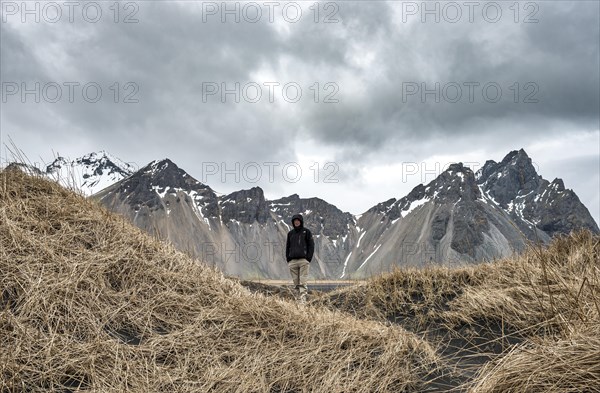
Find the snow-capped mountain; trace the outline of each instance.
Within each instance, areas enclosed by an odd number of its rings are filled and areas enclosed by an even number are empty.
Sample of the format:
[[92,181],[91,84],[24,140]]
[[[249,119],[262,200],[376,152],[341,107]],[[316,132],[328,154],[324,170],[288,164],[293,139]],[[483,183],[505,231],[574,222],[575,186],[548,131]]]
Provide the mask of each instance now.
[[65,187],[79,191],[86,195],[92,195],[134,173],[138,169],[133,165],[122,161],[116,157],[104,151],[99,151],[88,154],[73,160],[59,156],[51,163],[45,167],[39,168],[25,164],[10,164],[24,170],[32,174],[45,176],[53,180],[58,182]]
[[342,237],[354,223],[353,216],[318,198],[302,199],[295,195],[272,201],[266,200],[262,189],[258,187],[237,191],[227,195],[219,195],[208,186],[196,180],[168,159],[152,162],[129,177],[107,188],[94,196],[105,206],[129,218],[137,226],[170,241],[178,248],[195,256],[207,263],[218,267],[227,274],[248,278],[287,278],[289,273],[284,256],[285,239],[290,227],[289,218],[296,212],[303,212],[307,221],[311,222],[311,229],[318,243],[316,255],[311,266],[311,274],[316,277],[334,277],[338,275],[339,263],[333,263],[327,258],[340,261],[344,253],[341,244],[336,249],[329,237]]
[[108,208],[127,217],[137,226],[173,243],[176,247],[231,275],[246,278],[289,278],[284,252],[286,234],[291,229],[289,219],[293,214],[303,213],[305,224],[314,234],[316,246],[310,273],[314,278],[363,278],[400,266],[424,266],[431,263],[453,265],[493,260],[521,251],[528,242],[548,242],[552,236],[584,228],[599,234],[598,226],[574,192],[566,188],[559,178],[550,182],[538,175],[524,150],[510,152],[501,162],[489,161],[476,173],[460,163],[454,164],[427,185],[418,185],[406,196],[381,202],[360,215],[354,216],[319,198],[301,198],[296,194],[274,200],[266,200],[262,189],[258,187],[222,195],[195,179],[168,159],[152,162],[139,170],[103,151],[71,160],[59,157],[46,167],[36,168],[21,164],[10,164],[32,174],[47,176],[98,200]]
[[483,168],[476,173],[477,182],[484,199],[499,207],[509,215],[522,231],[532,234],[534,229],[542,231],[549,236],[560,233],[567,233],[574,229],[585,228],[598,232],[598,227],[586,208],[572,190],[566,189],[562,180],[557,178],[550,182],[537,174],[530,159],[523,149],[509,153],[499,164],[493,161],[487,161]]
[[94,152],[74,160],[70,160],[63,157],[56,158],[51,164],[46,167],[46,175],[57,181],[81,191],[86,195],[92,195],[134,173],[137,169],[134,165],[127,163],[104,151]]
[[366,277],[399,265],[423,266],[431,263],[452,265],[494,260],[522,250],[528,242],[548,242],[553,235],[570,232],[575,229],[588,229],[598,234],[600,230],[587,209],[572,190],[566,190],[561,179],[549,182],[538,175],[524,150],[510,152],[499,164],[489,160],[477,174],[460,163],[452,165],[429,184],[416,186],[406,197],[399,200],[392,199],[377,205],[361,215],[357,222],[360,242],[347,258],[345,274],[357,277]]
[[511,152],[499,163],[490,161],[476,174],[460,163],[452,165],[429,184],[417,186],[406,196],[398,200],[394,198],[376,205],[361,215],[353,216],[318,198],[301,198],[296,194],[268,202],[259,187],[234,192],[228,195],[218,195],[207,185],[199,182],[168,159],[153,162],[95,195],[105,206],[130,218],[135,225],[170,241],[177,247],[222,270],[227,274],[248,278],[289,278],[283,250],[291,216],[297,212],[305,215],[305,225],[315,234],[316,250],[310,273],[314,278],[333,278],[366,277],[400,266],[422,266],[431,263],[452,265],[478,262],[503,257],[522,250],[528,241],[547,241],[554,235],[585,227],[598,234],[598,227],[585,207],[572,190],[566,189],[559,178],[550,183],[537,174],[527,154],[521,150]]

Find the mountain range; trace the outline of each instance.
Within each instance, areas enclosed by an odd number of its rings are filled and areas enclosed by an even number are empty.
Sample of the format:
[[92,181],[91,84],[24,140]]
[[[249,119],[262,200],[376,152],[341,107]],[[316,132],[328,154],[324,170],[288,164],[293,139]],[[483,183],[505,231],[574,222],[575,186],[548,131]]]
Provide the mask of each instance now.
[[65,187],[82,193],[87,196],[89,196],[133,174],[138,168],[133,164],[122,161],[116,157],[105,151],[99,151],[88,154],[73,160],[60,156],[56,157],[50,164],[40,167],[34,165],[14,162],[9,165],[9,167],[17,167],[31,174],[44,176],[59,183]]
[[381,202],[359,215],[352,215],[319,198],[301,198],[295,194],[275,200],[266,200],[262,188],[256,187],[222,195],[195,179],[169,159],[154,161],[139,170],[105,152],[94,153],[72,161],[60,157],[39,172],[69,185],[74,185],[109,209],[126,217],[139,227],[170,242],[176,247],[221,270],[226,274],[248,279],[266,278],[289,279],[283,251],[287,232],[291,229],[289,220],[294,213],[304,214],[305,225],[314,233],[316,254],[310,267],[310,275],[316,279],[364,278],[401,266],[425,266],[432,263],[453,266],[496,260],[522,250],[529,241],[547,243],[553,236],[583,228],[599,234],[598,225],[573,191],[565,188],[562,179],[544,180],[536,171],[525,150],[511,151],[501,162],[489,161],[475,173],[461,163],[452,164],[431,183],[418,185],[406,196]]

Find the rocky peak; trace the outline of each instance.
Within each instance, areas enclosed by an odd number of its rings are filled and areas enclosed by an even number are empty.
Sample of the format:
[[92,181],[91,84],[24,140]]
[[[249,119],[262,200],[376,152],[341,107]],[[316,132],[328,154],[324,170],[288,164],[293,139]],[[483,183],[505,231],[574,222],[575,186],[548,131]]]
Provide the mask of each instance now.
[[[300,198],[298,194],[292,194],[292,195],[274,200],[268,201],[268,207],[271,213],[277,217],[281,221],[282,221],[288,225],[291,225],[291,219],[292,215],[299,213],[302,209],[302,203]],[[305,225],[306,223],[306,216],[305,219]]]
[[564,182],[557,178],[550,182],[538,175],[529,157],[524,150],[512,151],[499,163],[488,161],[478,173],[478,183],[485,195],[507,212],[516,224],[523,232],[534,236],[534,228],[540,229],[550,236],[560,233],[568,233],[575,228],[587,228],[594,232],[598,233],[598,228],[586,207],[579,200],[573,191],[565,189]]
[[354,225],[354,217],[349,213],[343,212],[335,206],[319,198],[308,198],[303,201],[303,208],[299,212],[305,216],[305,221],[309,227],[312,227],[315,234],[322,234],[326,236],[334,238],[343,236],[347,234],[350,225]]
[[86,195],[91,195],[107,187],[132,174],[135,170],[134,166],[124,162],[104,151],[95,153],[91,153],[82,157],[72,160],[62,156],[57,156],[50,164],[40,167],[24,164],[19,164],[15,163],[14,165],[20,165],[22,169],[31,174],[41,175],[57,182],[65,187],[75,189]]
[[267,205],[263,190],[259,187],[254,187],[250,189],[237,191],[225,196],[219,198],[219,204],[221,208],[221,217],[223,222],[236,221],[247,224],[251,224],[257,222],[260,224],[265,224],[269,217]]
[[391,210],[395,207],[396,207],[396,212],[398,215],[395,217],[399,216],[398,210],[396,204],[395,206],[395,202],[397,202],[396,198],[390,198],[389,200],[379,203],[368,210],[367,213],[382,213],[391,214]]
[[475,176],[478,183],[482,183],[486,181],[488,179],[491,174],[495,172],[497,167],[499,164],[492,160],[487,160],[482,168],[477,171]]
[[124,162],[103,150],[98,152],[93,152],[78,158],[74,160],[70,160],[64,157],[59,156],[51,163],[46,168],[46,173],[53,173],[69,167],[74,167],[83,168],[82,173],[84,179],[105,174],[112,175],[117,174],[122,177],[126,177],[132,174],[136,170],[133,165]]
[[560,192],[565,191],[565,188],[563,180],[559,178],[555,178],[550,185],[553,188],[557,191]]
[[390,220],[394,220],[405,215],[416,206],[431,200],[441,204],[448,203],[454,203],[460,200],[477,200],[480,196],[480,192],[476,182],[474,173],[467,167],[460,163],[452,164],[435,179],[426,185],[420,184],[413,188],[409,194],[398,200],[393,198],[374,206],[367,212],[383,214]]
[[134,176],[140,177],[148,189],[152,189],[156,191],[160,194],[166,193],[174,193],[178,190],[191,191],[200,191],[210,189],[208,186],[200,182],[191,176],[185,171],[179,167],[169,159],[166,158],[158,161],[153,161],[139,171]]
[[483,167],[477,172],[477,179],[479,183],[483,183],[489,179],[493,175],[501,172],[506,168],[519,168],[527,175],[536,177],[537,174],[530,158],[524,150],[524,149],[510,151],[499,164],[492,160],[487,160]]
[[595,233],[599,233],[600,231],[597,224],[590,215],[589,211],[581,202],[575,193],[571,190],[565,188],[562,179],[556,178],[550,183],[546,180],[541,180],[539,190],[534,197],[528,196],[529,204],[534,213],[534,221],[536,226],[552,236],[558,233],[568,233],[575,229],[585,228]]
[[104,151],[101,151],[96,153],[94,152],[79,158],[74,161],[78,164],[88,166],[94,169],[93,175],[101,175],[106,171],[109,175],[114,173],[119,174],[124,177],[131,175],[135,170],[134,166],[128,163],[126,163]]
[[538,189],[541,178],[537,173],[530,158],[523,149],[517,151],[513,151],[506,155],[504,159],[498,164],[487,162],[481,171],[481,175],[478,180],[484,192],[503,208],[507,208],[508,204],[518,196],[526,195]]
[[472,171],[469,167],[464,166],[463,163],[454,163],[449,166],[434,182],[440,185],[443,183],[450,183],[454,184],[459,183],[463,183],[472,179],[474,179],[474,175]]
[[296,194],[269,202],[269,208],[272,213],[276,215],[287,224],[290,225],[290,219],[295,214],[302,214],[304,219],[305,226],[311,230],[316,235],[322,234],[329,237],[336,237],[345,235],[348,231],[349,225],[354,224],[354,220],[351,214],[343,212],[333,205],[319,198],[301,198]]
[[471,169],[465,166],[461,163],[452,164],[441,174],[424,188],[427,198],[434,199],[439,203],[454,203],[461,199],[474,200],[480,197],[480,193],[476,183],[475,176]]
[[48,165],[47,166],[45,170],[46,173],[50,173],[59,170],[64,167],[68,166],[71,162],[64,157],[60,156],[56,157],[53,162]]
[[291,206],[295,207],[299,204],[300,200],[300,198],[298,194],[292,194],[292,195],[285,197],[280,198],[276,200],[270,201],[269,204],[277,209],[282,209],[277,207],[278,206]]
[[118,182],[101,194],[106,194],[106,192],[118,194],[121,199],[127,199],[129,203],[139,209],[142,205],[151,209],[160,208],[162,204],[161,200],[168,194],[176,194],[179,190],[187,193],[194,201],[201,200],[203,205],[214,204],[210,210],[212,215],[217,214],[216,203],[216,194],[206,185],[198,181],[170,160],[164,158],[163,160],[153,161],[130,176]]

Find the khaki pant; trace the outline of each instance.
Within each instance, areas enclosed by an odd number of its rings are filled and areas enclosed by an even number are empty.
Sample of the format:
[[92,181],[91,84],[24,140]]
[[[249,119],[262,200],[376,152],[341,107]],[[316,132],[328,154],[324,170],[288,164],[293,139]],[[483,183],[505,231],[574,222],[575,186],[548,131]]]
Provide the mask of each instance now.
[[294,284],[295,288],[297,292],[298,299],[302,302],[306,302],[307,288],[307,280],[309,268],[309,262],[305,259],[295,259],[291,260],[288,264],[289,268]]

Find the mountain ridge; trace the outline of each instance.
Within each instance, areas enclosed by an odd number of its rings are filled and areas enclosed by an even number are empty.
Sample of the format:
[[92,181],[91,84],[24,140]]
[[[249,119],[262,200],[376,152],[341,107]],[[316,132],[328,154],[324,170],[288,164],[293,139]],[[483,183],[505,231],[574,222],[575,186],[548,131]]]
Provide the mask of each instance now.
[[87,196],[92,195],[117,182],[129,176],[138,170],[135,165],[121,160],[104,150],[90,153],[75,159],[70,159],[57,154],[53,161],[46,165],[34,165],[16,162],[11,163],[6,167],[11,167],[18,168],[30,174],[44,176],[59,183],[63,186],[82,193]]
[[522,149],[509,152],[499,163],[489,159],[476,173],[460,162],[450,165],[429,183],[417,185],[402,198],[392,198],[376,204],[361,214],[353,215],[320,198],[302,198],[297,194],[267,200],[263,189],[257,186],[222,194],[196,179],[168,158],[153,161],[133,173],[117,166],[106,152],[93,153],[73,161],[57,160],[44,171],[53,174],[72,163],[83,165],[89,175],[79,183],[95,177],[118,174],[120,179],[90,196],[109,209],[125,216],[139,227],[164,239],[208,264],[218,267],[227,274],[244,278],[289,278],[283,252],[290,217],[298,212],[305,216],[305,224],[314,234],[316,246],[315,257],[310,269],[311,276],[322,279],[345,278],[363,278],[402,266],[425,266],[432,263],[452,266],[494,260],[522,251],[528,242],[549,242],[553,236],[577,229],[588,229],[595,233],[600,232],[589,212],[572,190],[565,188],[562,179],[547,180],[538,175],[526,151]]
[[[209,257],[227,273],[247,278],[256,275],[266,278],[287,278],[286,265],[277,265],[276,259],[283,259],[282,252],[286,233],[290,229],[289,218],[296,213],[305,214],[305,225],[313,231],[316,241],[316,263],[311,264],[311,275],[316,278],[362,278],[388,270],[396,266],[423,266],[429,263],[454,265],[497,259],[522,250],[529,241],[547,242],[555,235],[584,227],[598,234],[599,229],[587,210],[572,190],[566,189],[560,178],[550,182],[538,175],[525,151],[510,151],[499,163],[489,159],[477,173],[461,163],[452,164],[430,183],[417,185],[403,198],[391,198],[375,205],[360,215],[352,215],[319,198],[302,198],[296,194],[271,200],[266,199],[262,188],[256,187],[235,191],[226,195],[218,195],[207,185],[199,182],[169,160],[160,160],[173,170],[167,178],[158,170],[151,171],[145,191],[150,202],[145,205],[146,213],[162,216],[156,219],[140,219],[139,214],[126,213],[132,201],[139,201],[139,195],[129,195],[117,187],[134,182],[135,175],[120,182],[120,186],[106,189],[96,195],[106,206],[128,214],[133,221],[151,232],[168,227],[173,220],[190,229],[183,235],[174,226],[162,235],[182,248],[194,248],[193,255]],[[189,218],[166,218],[181,200],[196,214],[180,212],[180,216]],[[221,256],[190,246],[206,240],[213,249],[221,247]],[[250,249],[261,250],[249,265],[244,266],[243,251]],[[237,258],[233,266],[227,259],[228,252]],[[154,162],[141,169],[148,168],[159,163]],[[263,261],[265,254],[272,260]],[[196,224],[188,223],[196,217]]]

